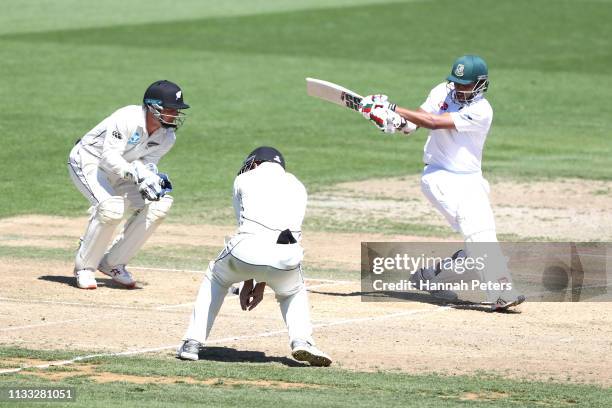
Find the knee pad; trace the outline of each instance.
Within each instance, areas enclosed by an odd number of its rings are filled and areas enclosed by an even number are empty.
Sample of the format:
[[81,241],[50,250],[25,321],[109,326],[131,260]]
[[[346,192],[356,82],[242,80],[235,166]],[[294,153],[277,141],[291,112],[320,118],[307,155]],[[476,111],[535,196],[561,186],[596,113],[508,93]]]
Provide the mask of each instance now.
[[103,224],[116,224],[120,222],[124,215],[124,210],[125,206],[123,198],[118,196],[113,196],[108,199],[103,201],[97,205],[95,212],[95,217]]
[[173,197],[169,195],[164,195],[159,201],[151,202],[148,206],[147,217],[150,222],[157,222],[163,220],[166,216],[170,209],[173,203]]

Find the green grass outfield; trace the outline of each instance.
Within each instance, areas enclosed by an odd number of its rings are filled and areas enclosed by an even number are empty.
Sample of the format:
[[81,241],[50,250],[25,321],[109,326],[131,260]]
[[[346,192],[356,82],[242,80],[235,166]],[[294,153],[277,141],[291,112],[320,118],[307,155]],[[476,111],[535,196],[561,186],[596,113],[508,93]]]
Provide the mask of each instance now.
[[[151,357],[99,357],[79,363],[93,365],[93,371],[59,381],[44,380],[34,376],[26,370],[19,373],[0,375],[0,390],[6,387],[76,387],[76,402],[37,404],[35,406],[64,407],[150,407],[189,406],[235,407],[267,406],[273,404],[291,407],[402,407],[477,406],[513,407],[544,406],[568,406],[603,407],[612,405],[612,391],[608,388],[585,385],[517,381],[489,375],[467,376],[412,375],[380,372],[360,373],[335,368],[287,367],[288,359],[259,356],[258,364],[223,361],[226,354],[219,348],[215,361],[181,362],[168,355]],[[75,357],[74,353],[60,352],[44,352],[10,348],[0,348],[0,358],[19,357],[47,360],[69,359]],[[126,381],[129,377],[122,377],[123,381],[100,384],[94,380],[95,376],[109,373],[142,377],[171,377],[177,382],[168,384],[154,384],[155,378],[142,384]],[[300,388],[279,389],[275,382],[301,384]],[[74,365],[49,369],[53,371],[76,370]],[[204,381],[213,379],[209,384],[190,384],[189,380]],[[21,406],[5,402],[3,406]]]
[[0,59],[2,63],[1,188],[9,197],[0,204],[0,217],[29,213],[82,215],[87,204],[70,182],[64,162],[74,141],[119,106],[140,102],[145,86],[159,78],[173,79],[183,86],[186,99],[193,107],[176,145],[160,167],[174,178],[176,203],[173,219],[210,221],[216,210],[229,207],[231,183],[243,157],[255,146],[271,143],[285,153],[289,169],[302,179],[311,191],[335,182],[419,172],[424,130],[409,138],[384,136],[355,113],[306,97],[304,77],[313,76],[337,82],[363,93],[386,92],[399,104],[416,108],[431,88],[446,76],[455,57],[467,52],[484,55],[490,66],[491,85],[489,97],[495,109],[494,126],[485,152],[484,169],[489,176],[532,178],[565,177],[611,179],[612,147],[610,140],[609,74],[612,63],[612,1],[545,0],[496,1],[492,0],[383,2],[378,0],[238,1],[222,5],[216,1],[183,1],[173,6],[159,0],[115,1],[87,4],[73,0],[25,0],[4,5],[0,17]]
[[[401,106],[416,107],[448,73],[453,59],[465,53],[479,53],[489,62],[491,82],[489,98],[495,109],[494,124],[485,150],[484,167],[487,176],[524,179],[566,177],[612,179],[612,144],[610,140],[609,74],[612,63],[612,1],[590,0],[422,0],[389,2],[378,0],[245,0],[241,1],[185,0],[173,3],[157,0],[85,2],[74,0],[25,0],[3,4],[0,19],[0,77],[2,104],[0,163],[2,169],[0,218],[20,214],[85,215],[86,202],[71,183],[65,164],[73,142],[118,107],[140,102],[145,88],[154,80],[165,78],[179,82],[192,109],[175,147],[159,167],[170,174],[175,186],[175,206],[169,221],[229,223],[231,184],[245,154],[262,143],[276,146],[285,154],[289,169],[304,181],[311,193],[336,182],[416,173],[420,170],[425,131],[408,138],[381,134],[357,114],[306,96],[304,77],[311,76],[336,82],[364,94],[384,91]],[[398,373],[372,373],[288,367],[278,362],[204,361],[192,364],[178,362],[168,355],[150,356],[94,359],[96,371],[146,376],[173,376],[220,380],[212,385],[111,383],[98,385],[88,374],[52,384],[77,386],[79,401],[65,406],[121,406],[164,407],[172,405],[261,406],[277,401],[284,406],[461,406],[472,393],[482,400],[469,404],[487,406],[612,406],[611,389],[582,385],[514,381],[492,376],[414,376]],[[7,368],[10,356],[51,360],[75,357],[79,351],[57,353],[0,347],[0,365]],[[67,250],[33,251],[1,247],[0,257],[69,259]],[[281,381],[314,384],[319,388],[279,389],[243,383],[237,385],[223,379]],[[162,260],[169,266],[188,267],[201,264],[213,247]],[[25,373],[0,376],[0,386],[51,384]],[[312,270],[316,277],[331,272]],[[139,258],[150,260],[153,250]]]

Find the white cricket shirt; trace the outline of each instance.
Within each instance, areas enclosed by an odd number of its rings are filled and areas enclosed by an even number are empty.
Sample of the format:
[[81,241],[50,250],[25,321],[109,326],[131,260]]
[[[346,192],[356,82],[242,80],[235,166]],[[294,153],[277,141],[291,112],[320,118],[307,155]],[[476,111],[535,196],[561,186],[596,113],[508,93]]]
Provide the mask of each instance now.
[[157,165],[161,157],[171,149],[176,139],[174,129],[161,127],[149,136],[146,129],[146,108],[140,105],[131,105],[119,109],[90,130],[80,141],[81,148],[100,159],[100,167],[108,173],[118,175],[122,178],[129,167],[129,163],[140,159],[144,164],[151,163]]
[[301,232],[301,226],[305,215],[307,200],[307,193],[303,184],[293,175],[285,171],[280,164],[269,162],[263,162],[257,168],[238,175],[234,182],[233,204],[238,224],[238,232],[254,234],[267,235],[275,239],[281,231],[287,229],[291,230],[295,238],[299,240]]
[[481,97],[470,105],[462,106],[452,101],[446,81],[432,89],[426,101],[421,105],[421,109],[429,113],[436,114],[450,113],[457,129],[444,129],[430,130],[424,149],[423,161],[427,164],[442,168],[455,173],[474,173],[481,172],[482,153],[485,141],[493,119],[493,111],[491,106],[485,98]]

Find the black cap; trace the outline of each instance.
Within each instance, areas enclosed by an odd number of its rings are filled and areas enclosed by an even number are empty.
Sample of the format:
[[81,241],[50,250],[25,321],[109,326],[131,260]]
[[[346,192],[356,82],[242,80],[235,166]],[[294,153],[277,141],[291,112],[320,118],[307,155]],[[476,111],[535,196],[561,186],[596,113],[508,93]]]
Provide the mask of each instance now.
[[179,109],[186,109],[190,107],[188,104],[184,103],[183,98],[182,91],[180,87],[174,83],[166,80],[161,80],[155,82],[149,86],[145,92],[143,99],[143,103],[146,105],[158,105],[164,108]]
[[248,157],[247,160],[251,159],[256,162],[267,162],[265,161],[274,162],[280,164],[284,170],[285,166],[285,162],[284,158],[280,152],[276,149],[272,147],[265,146],[261,146],[251,152]]

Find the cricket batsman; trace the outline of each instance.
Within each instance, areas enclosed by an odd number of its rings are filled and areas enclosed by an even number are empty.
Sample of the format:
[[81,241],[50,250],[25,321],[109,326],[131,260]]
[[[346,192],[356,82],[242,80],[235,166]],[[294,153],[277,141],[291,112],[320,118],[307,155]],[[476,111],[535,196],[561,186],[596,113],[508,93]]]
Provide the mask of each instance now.
[[[384,132],[391,133],[400,130],[408,134],[420,127],[430,129],[424,148],[423,160],[425,165],[421,180],[421,189],[425,196],[446,219],[453,229],[462,234],[466,244],[464,255],[475,257],[487,253],[489,260],[483,274],[484,281],[504,284],[505,290],[486,290],[487,300],[494,310],[506,309],[521,303],[526,299],[514,289],[508,290],[512,285],[512,279],[502,252],[497,240],[495,222],[489,199],[489,184],[482,174],[481,164],[483,148],[493,119],[493,108],[484,96],[489,86],[488,66],[480,56],[466,54],[455,61],[445,82],[439,84],[431,90],[425,102],[416,111],[391,104],[385,95],[369,95],[363,99],[360,109],[363,115]],[[422,270],[414,274],[415,280],[433,280],[438,271]]]
[[240,294],[242,308],[252,310],[261,299],[266,284],[274,291],[287,327],[293,356],[296,360],[305,361],[314,366],[330,366],[332,359],[316,347],[313,339],[308,299],[301,268],[303,250],[300,244],[301,236],[301,225],[306,211],[307,195],[305,187],[295,176],[285,170],[285,161],[281,153],[274,148],[262,146],[249,153],[234,181],[233,204],[238,225],[237,233],[228,241],[219,256],[210,263],[203,279],[183,342],[177,352],[177,358],[188,360],[198,360],[200,351],[205,343],[230,286],[236,283],[245,281]]
[[[145,92],[142,105],[129,105],[115,111],[82,137],[71,150],[68,163],[68,169],[73,183],[90,203],[90,218],[76,255],[74,272],[77,287],[83,289],[97,289],[94,271],[98,270],[126,288],[135,288],[136,282],[126,266],[163,220],[172,206],[173,199],[168,193],[173,189],[167,175],[158,172],[157,163],[172,148],[176,139],[175,133],[186,117],[182,111],[190,106],[184,102],[181,88],[173,82],[161,80],[150,85]],[[110,246],[110,244],[117,227],[125,216],[129,216],[121,232]]]

